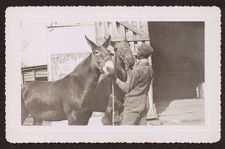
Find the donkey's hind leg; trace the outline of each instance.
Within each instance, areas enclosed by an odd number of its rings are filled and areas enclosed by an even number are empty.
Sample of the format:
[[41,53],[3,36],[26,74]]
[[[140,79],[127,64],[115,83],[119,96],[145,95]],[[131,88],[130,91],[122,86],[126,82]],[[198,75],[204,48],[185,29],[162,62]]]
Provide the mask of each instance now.
[[33,125],[42,125],[42,123],[43,121],[34,117],[33,118]]
[[27,113],[29,112],[24,109],[22,109],[21,112],[21,125],[23,125],[25,120],[27,117],[29,113]]
[[25,104],[23,99],[21,99],[21,125],[23,125],[25,120],[27,117],[29,113],[26,109]]

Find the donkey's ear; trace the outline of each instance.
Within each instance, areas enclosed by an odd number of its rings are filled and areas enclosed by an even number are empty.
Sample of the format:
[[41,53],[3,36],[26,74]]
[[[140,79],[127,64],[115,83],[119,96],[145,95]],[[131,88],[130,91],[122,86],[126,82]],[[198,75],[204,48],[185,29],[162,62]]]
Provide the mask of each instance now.
[[111,35],[110,34],[107,40],[106,38],[106,40],[103,44],[103,45],[106,49],[109,45],[111,39]]
[[89,46],[93,49],[92,50],[96,48],[98,46],[96,44],[89,39],[88,39],[86,35],[85,36],[85,37]]

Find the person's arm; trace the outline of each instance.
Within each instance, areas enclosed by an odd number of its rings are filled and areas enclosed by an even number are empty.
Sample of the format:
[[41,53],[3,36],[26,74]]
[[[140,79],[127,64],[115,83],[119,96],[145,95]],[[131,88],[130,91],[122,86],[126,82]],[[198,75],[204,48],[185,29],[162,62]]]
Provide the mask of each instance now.
[[135,71],[131,72],[131,73],[126,82],[124,82],[117,78],[116,83],[119,87],[119,88],[125,92],[126,93],[130,92],[130,90],[132,90],[135,86],[137,83],[139,79],[139,73],[138,71]]

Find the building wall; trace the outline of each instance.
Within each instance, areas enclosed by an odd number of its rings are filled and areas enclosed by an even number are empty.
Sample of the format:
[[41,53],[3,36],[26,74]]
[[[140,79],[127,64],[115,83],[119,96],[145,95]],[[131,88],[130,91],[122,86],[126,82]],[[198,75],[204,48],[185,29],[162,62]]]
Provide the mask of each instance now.
[[46,38],[47,40],[46,31],[46,24],[48,24],[44,21],[36,20],[28,19],[30,20],[25,20],[21,21],[21,61],[22,67],[26,67],[42,65],[46,65],[47,63],[47,45]]
[[[48,65],[48,80],[53,80],[52,77],[53,75],[56,76],[59,72],[52,72],[52,70],[59,70],[57,65],[51,61],[54,56],[58,54],[60,55],[65,54],[87,53],[91,53],[91,49],[87,43],[85,37],[85,35],[90,39],[95,42],[95,31],[94,22],[76,22],[72,20],[59,20],[55,21],[49,20],[22,20],[21,23],[21,36],[22,34],[21,43],[21,59],[22,67],[33,67],[35,71],[36,66],[44,65]],[[64,63],[65,70],[69,70],[64,73],[64,75],[70,73],[76,66],[78,62],[74,61],[70,63]],[[22,73],[26,79],[30,80],[35,80],[33,72],[29,70]],[[54,80],[59,79],[64,76],[54,78]]]
[[46,81],[48,80],[48,76],[47,65],[40,65],[42,66],[38,65],[40,66],[25,67],[21,69],[22,80],[22,84],[26,82],[33,81]]

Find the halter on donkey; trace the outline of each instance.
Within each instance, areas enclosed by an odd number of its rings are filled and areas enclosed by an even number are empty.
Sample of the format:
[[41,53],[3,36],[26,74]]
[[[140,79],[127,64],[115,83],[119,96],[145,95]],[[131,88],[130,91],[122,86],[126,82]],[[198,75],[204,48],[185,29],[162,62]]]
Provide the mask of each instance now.
[[22,87],[21,94],[21,123],[23,124],[26,117],[30,114],[34,119],[33,125],[41,124],[43,120],[44,121],[53,121],[68,120],[68,125],[87,125],[90,117],[92,114],[92,110],[90,109],[91,97],[99,79],[100,73],[104,73],[105,75],[109,75],[114,73],[114,66],[110,55],[111,53],[107,49],[110,41],[110,37],[102,44],[104,45],[99,46],[94,43],[85,36],[88,43],[92,49],[92,53],[85,59],[75,68],[73,72],[61,79],[56,81],[34,81],[26,84]]

